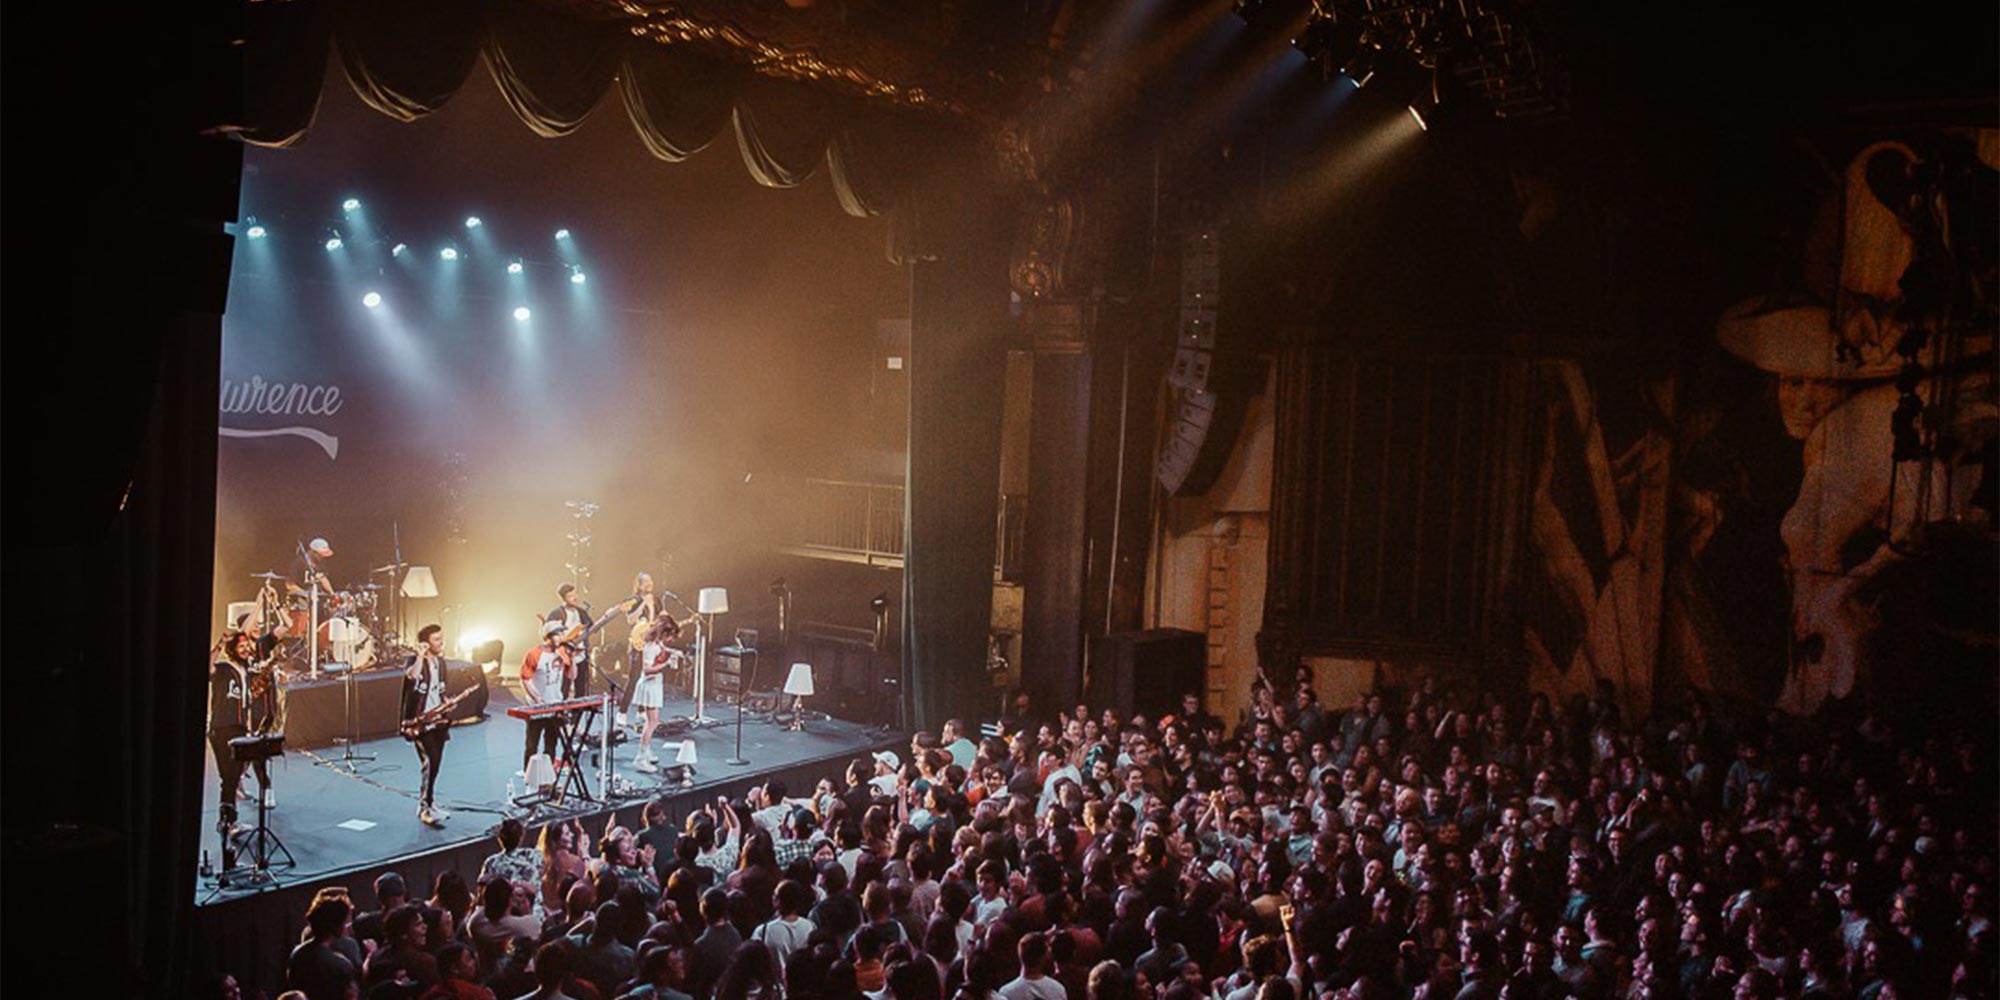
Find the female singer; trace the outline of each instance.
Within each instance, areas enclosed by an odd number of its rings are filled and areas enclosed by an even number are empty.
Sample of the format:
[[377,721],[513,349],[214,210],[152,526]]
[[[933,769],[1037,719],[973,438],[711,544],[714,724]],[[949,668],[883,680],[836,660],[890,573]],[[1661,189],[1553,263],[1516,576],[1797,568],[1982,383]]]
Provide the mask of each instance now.
[[626,663],[627,661],[625,702],[620,706],[619,725],[623,728],[628,717],[633,728],[637,727],[635,688],[643,672],[642,648],[647,630],[662,614],[662,605],[652,576],[646,572],[638,572],[634,578],[631,604],[622,612],[630,628],[627,640]]
[[649,773],[657,770],[657,760],[649,750],[652,736],[659,723],[659,710],[663,702],[663,676],[669,657],[678,654],[667,645],[680,632],[680,625],[669,615],[660,615],[644,633],[641,655],[641,669],[634,682],[632,704],[643,715],[639,749],[634,765],[637,769]]

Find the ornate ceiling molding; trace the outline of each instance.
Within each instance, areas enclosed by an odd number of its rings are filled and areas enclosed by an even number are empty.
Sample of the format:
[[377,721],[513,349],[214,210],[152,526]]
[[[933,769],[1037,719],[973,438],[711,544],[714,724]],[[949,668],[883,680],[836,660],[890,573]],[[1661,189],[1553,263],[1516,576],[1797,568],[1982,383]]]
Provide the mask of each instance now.
[[758,2],[723,3],[698,0],[582,0],[580,5],[621,25],[634,36],[666,46],[690,45],[774,79],[810,84],[881,105],[983,122],[1000,117],[996,91],[982,82],[976,67],[944,67],[940,55],[949,49],[959,33],[959,19],[921,5],[846,4],[830,11],[810,2],[796,6]]

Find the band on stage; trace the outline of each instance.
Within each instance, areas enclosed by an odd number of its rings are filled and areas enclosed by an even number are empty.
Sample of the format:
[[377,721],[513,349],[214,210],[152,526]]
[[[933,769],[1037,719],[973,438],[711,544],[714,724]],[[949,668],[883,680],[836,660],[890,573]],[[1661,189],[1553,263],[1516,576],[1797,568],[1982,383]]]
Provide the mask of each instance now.
[[[597,668],[591,644],[599,631],[614,621],[624,626],[627,650],[612,660],[623,669],[610,688],[621,693],[620,717],[628,708],[639,731],[635,768],[651,774],[661,769],[652,749],[668,678],[684,678],[691,663],[676,643],[685,625],[667,611],[651,574],[641,572],[634,579],[631,596],[597,615],[574,583],[564,582],[556,590],[558,605],[538,618],[541,642],[525,652],[517,671],[526,724],[520,777],[526,779],[538,751],[554,766],[574,768],[572,741],[581,709],[537,712],[533,709],[590,698]],[[383,588],[371,582],[339,591],[329,575],[333,546],[322,536],[296,546],[289,572],[253,574],[263,581],[254,609],[233,614],[210,659],[209,740],[221,778],[219,826],[227,833],[241,832],[236,805],[245,765],[232,750],[232,738],[281,733],[281,666],[299,667],[304,643],[325,640],[327,628],[312,636],[310,601],[332,599],[322,624],[361,604],[372,611],[372,602],[354,599]],[[424,825],[442,826],[451,813],[437,803],[437,785],[456,705],[472,691],[448,695],[443,627],[433,622],[418,630],[416,647],[386,664],[380,660],[400,649],[392,632],[374,628],[385,640],[373,665],[401,667],[398,731],[410,743],[418,761],[417,816]],[[267,807],[275,805],[265,759],[251,762]],[[404,563],[383,567],[393,575]]]

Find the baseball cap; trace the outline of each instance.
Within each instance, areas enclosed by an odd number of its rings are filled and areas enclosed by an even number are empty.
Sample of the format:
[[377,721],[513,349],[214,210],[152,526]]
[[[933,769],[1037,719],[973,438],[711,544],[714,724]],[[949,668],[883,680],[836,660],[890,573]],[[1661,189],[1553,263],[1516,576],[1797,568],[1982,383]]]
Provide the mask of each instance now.
[[876,761],[885,765],[892,770],[899,770],[901,763],[900,757],[892,750],[883,750],[875,752],[871,755]]
[[552,619],[544,623],[541,634],[545,637],[557,634],[564,630],[564,626],[561,621]]

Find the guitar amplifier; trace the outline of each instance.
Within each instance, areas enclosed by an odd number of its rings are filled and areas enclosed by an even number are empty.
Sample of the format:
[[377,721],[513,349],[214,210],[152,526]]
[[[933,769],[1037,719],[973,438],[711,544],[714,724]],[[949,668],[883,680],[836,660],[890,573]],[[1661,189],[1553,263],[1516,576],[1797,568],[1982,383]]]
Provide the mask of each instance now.
[[714,694],[734,696],[742,690],[749,676],[755,670],[757,651],[733,645],[718,648],[713,653],[708,681],[709,691]]

